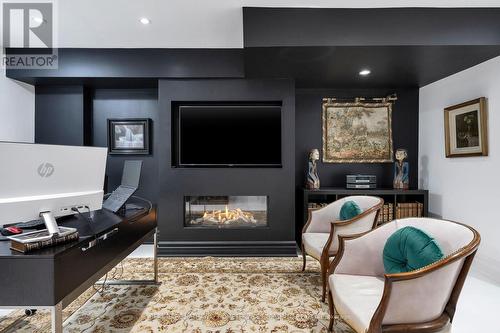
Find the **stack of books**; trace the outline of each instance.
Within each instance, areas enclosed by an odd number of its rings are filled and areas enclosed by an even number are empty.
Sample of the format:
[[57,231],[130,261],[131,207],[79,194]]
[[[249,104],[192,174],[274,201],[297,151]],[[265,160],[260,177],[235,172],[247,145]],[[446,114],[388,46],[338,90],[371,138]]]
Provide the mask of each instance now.
[[59,227],[60,231],[59,235],[50,235],[46,229],[42,230],[25,233],[9,237],[11,241],[10,249],[20,252],[25,253],[44,248],[57,245],[71,242],[79,239],[79,235],[76,229],[72,228]]
[[409,217],[422,217],[423,208],[423,204],[419,202],[414,202],[410,203],[398,203],[396,207],[396,219],[404,218]]
[[322,208],[328,205],[330,203],[317,203],[311,202],[309,203],[308,204],[308,208],[312,210],[314,210]]
[[381,224],[389,222],[393,220],[394,218],[394,207],[393,203],[385,203],[381,209],[379,214],[378,217],[377,224]]

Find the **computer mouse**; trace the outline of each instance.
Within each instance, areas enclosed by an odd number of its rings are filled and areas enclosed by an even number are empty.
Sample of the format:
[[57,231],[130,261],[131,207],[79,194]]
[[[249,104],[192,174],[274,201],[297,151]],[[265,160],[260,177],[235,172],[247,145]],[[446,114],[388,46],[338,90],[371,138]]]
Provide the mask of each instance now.
[[8,227],[6,228],[0,228],[0,233],[4,236],[10,236],[22,233],[22,231],[20,228],[14,227]]
[[14,235],[11,232],[4,228],[0,228],[0,234],[3,236],[9,236]]
[[20,234],[24,231],[22,229],[17,227],[11,226],[12,227],[7,227],[6,229],[14,234]]

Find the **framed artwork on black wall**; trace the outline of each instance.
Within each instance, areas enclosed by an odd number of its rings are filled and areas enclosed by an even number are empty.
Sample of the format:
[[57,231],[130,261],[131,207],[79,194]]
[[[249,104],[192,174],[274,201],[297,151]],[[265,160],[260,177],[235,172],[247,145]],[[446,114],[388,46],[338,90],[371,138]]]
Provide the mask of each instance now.
[[323,125],[323,163],[384,163],[393,161],[392,114],[392,103],[397,97],[390,97],[367,101],[357,97],[354,102],[341,102],[327,98],[323,99],[322,111]]
[[108,146],[110,154],[141,155],[149,155],[151,151],[150,135],[151,131],[151,119],[108,119]]

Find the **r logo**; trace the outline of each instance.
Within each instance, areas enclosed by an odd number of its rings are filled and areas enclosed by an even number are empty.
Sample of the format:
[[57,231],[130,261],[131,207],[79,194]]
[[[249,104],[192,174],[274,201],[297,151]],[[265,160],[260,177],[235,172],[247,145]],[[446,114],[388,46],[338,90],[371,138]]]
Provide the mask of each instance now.
[[1,62],[0,67],[10,69],[57,69],[58,65],[57,48],[53,48],[56,44],[55,39],[57,35],[54,30],[56,26],[56,0],[32,0],[32,2],[21,2],[24,0],[0,0],[1,4],[0,23],[1,24],[0,31],[1,36],[0,45]]
[[53,44],[53,18],[52,3],[19,3],[15,2],[11,3],[7,2],[3,4],[3,44],[5,47],[18,48],[31,48],[35,47],[42,48],[51,48]]
[[46,162],[48,163],[44,163],[40,164],[37,170],[38,173],[40,177],[44,178],[48,178],[49,177],[53,174],[55,170],[54,166],[50,163]]

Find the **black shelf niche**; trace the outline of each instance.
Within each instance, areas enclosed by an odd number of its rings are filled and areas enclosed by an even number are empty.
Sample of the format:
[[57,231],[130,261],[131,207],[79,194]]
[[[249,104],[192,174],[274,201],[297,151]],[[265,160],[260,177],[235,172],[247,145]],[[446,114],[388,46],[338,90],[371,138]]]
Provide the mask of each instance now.
[[303,200],[302,209],[302,223],[300,227],[300,231],[308,218],[308,208],[310,203],[330,203],[345,197],[357,195],[376,196],[382,198],[385,203],[392,203],[395,208],[398,203],[408,203],[419,202],[423,204],[422,216],[427,217],[428,215],[428,190],[416,189],[403,190],[386,188],[372,189],[349,189],[338,187],[324,187],[317,190],[302,189],[302,196]]

